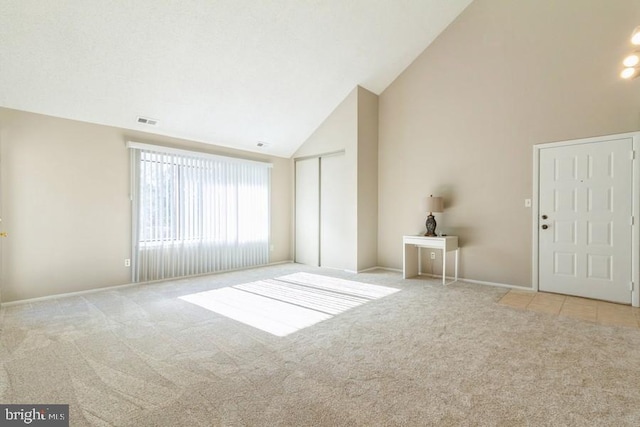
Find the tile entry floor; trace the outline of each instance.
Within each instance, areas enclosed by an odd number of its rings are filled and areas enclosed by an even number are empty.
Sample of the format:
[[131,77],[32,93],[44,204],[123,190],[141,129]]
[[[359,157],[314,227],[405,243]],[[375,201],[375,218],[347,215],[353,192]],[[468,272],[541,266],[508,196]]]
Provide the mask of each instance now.
[[499,300],[499,304],[515,308],[557,315],[605,325],[621,326],[635,328],[640,328],[640,309],[625,305],[570,296],[548,293],[514,290],[510,290]]

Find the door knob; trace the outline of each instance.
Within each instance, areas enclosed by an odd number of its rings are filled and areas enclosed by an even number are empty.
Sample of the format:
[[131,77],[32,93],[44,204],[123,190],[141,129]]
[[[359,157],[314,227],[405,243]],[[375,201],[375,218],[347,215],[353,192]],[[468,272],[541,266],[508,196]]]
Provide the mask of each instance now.
[[549,217],[546,215],[542,215],[542,219],[545,220]]
[[6,232],[0,232],[0,237],[4,238],[8,237],[8,233]]
[[547,230],[549,226],[547,224],[543,224],[545,225],[542,225],[542,229],[546,230],[546,228]]

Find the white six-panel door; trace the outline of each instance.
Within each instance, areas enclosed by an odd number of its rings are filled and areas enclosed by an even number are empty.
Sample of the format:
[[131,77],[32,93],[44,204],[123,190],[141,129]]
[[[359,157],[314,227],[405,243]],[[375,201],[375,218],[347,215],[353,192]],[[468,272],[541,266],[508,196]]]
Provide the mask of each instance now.
[[633,138],[622,138],[580,144],[559,146],[540,149],[539,157],[538,262],[539,290],[631,304],[632,254],[633,162],[632,158]]

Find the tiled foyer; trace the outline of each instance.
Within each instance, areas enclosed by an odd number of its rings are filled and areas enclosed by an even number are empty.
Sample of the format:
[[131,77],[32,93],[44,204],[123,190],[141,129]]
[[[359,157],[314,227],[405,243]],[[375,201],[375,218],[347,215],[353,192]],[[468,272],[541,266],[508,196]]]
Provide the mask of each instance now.
[[636,328],[640,328],[640,309],[625,305],[570,296],[547,293],[539,293],[517,290],[510,290],[499,300],[499,304],[519,309],[539,312],[562,316],[605,325],[610,325]]

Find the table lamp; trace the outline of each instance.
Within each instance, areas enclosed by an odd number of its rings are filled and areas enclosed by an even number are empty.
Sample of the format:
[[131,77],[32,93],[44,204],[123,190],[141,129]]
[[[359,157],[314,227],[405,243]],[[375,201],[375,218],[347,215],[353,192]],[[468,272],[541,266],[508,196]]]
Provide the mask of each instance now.
[[432,213],[439,213],[443,212],[443,201],[442,197],[434,197],[431,195],[426,198],[426,210],[429,214],[426,220],[426,230],[425,236],[433,237],[437,236],[435,232],[436,227],[437,223]]

